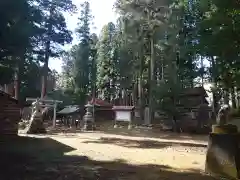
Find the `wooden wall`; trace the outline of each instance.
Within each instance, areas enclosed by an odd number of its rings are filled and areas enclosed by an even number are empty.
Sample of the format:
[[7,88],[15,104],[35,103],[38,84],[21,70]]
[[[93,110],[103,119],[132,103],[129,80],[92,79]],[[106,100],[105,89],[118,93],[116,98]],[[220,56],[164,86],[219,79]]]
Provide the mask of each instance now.
[[8,95],[6,94],[0,93],[0,136],[5,135],[17,135],[18,129],[18,123],[20,119],[20,106],[18,103],[18,101],[12,98]]

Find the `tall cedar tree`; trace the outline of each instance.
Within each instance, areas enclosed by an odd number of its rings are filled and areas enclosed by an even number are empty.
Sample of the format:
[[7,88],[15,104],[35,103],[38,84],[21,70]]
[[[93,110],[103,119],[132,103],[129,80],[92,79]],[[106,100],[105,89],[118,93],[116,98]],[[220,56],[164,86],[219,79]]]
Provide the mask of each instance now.
[[90,80],[91,58],[91,39],[90,28],[92,21],[93,17],[91,14],[90,5],[87,1],[82,4],[81,5],[81,13],[79,19],[78,27],[76,31],[79,39],[80,41],[74,55],[74,75],[75,92],[77,97],[76,101],[80,104],[81,104],[85,103],[87,95],[88,95],[90,87]]
[[114,40],[115,38],[115,25],[112,23],[108,23],[108,24],[104,26],[101,32],[99,43],[98,56],[97,64],[98,70],[97,85],[100,97],[108,101],[113,100],[114,91],[113,88],[115,87],[116,77],[116,62],[117,60],[115,55],[116,55]]
[[41,97],[44,97],[46,95],[47,85],[47,78],[49,70],[48,69],[49,58],[52,57],[57,57],[60,55],[61,49],[58,45],[64,45],[65,43],[69,43],[72,41],[71,32],[67,29],[65,19],[63,12],[72,12],[75,10],[75,6],[73,5],[71,0],[40,0],[36,2],[36,6],[41,10],[43,18],[43,20],[41,24],[42,35],[41,35],[39,44],[37,49],[39,56],[42,60],[44,64],[43,76],[42,81],[42,88]]

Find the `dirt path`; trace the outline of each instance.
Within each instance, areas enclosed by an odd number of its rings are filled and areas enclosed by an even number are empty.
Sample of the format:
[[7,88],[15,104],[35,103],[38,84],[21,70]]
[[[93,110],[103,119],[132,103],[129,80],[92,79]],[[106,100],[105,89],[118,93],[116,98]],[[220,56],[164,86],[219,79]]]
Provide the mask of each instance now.
[[36,162],[31,162],[27,165],[28,169],[23,170],[29,173],[22,175],[23,179],[29,179],[34,180],[38,179],[45,180],[72,180],[76,179],[95,180],[103,180],[107,179],[116,180],[162,180],[198,180],[202,179],[209,180],[213,180],[213,178],[203,174],[205,157],[206,146],[205,142],[186,140],[180,142],[175,140],[158,139],[112,135],[108,135],[101,133],[82,133],[82,134],[63,136],[65,135],[39,136],[33,136],[37,139],[30,140],[29,137],[25,137],[29,142],[21,142],[22,147],[18,145],[18,151],[23,150],[28,156],[31,151],[31,158],[36,157]]

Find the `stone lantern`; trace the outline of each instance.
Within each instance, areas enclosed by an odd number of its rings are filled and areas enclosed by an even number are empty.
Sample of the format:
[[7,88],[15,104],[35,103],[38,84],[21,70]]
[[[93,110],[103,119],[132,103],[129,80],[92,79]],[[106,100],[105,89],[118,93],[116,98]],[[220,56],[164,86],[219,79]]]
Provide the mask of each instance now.
[[83,118],[84,122],[84,126],[83,129],[87,131],[94,130],[96,129],[93,115],[94,105],[93,105],[88,102],[89,103],[85,105],[86,109],[86,113]]

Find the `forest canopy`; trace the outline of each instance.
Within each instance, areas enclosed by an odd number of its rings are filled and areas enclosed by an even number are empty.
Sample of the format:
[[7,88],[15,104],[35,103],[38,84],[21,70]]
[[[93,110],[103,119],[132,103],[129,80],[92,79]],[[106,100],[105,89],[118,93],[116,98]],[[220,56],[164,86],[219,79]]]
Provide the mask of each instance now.
[[[150,114],[157,110],[162,109],[174,118],[178,111],[177,104],[180,94],[184,88],[189,88],[211,84],[212,102],[214,108],[218,107],[221,102],[231,104],[233,108],[239,107],[240,79],[240,62],[239,58],[240,44],[240,5],[238,1],[204,0],[173,0],[169,1],[159,0],[116,0],[114,8],[118,15],[116,23],[110,22],[103,26],[100,34],[91,33],[91,27],[94,21],[89,2],[83,2],[78,10],[71,0],[1,0],[0,5],[0,85],[11,83],[15,80],[15,97],[20,98],[44,96],[51,91],[55,90],[55,97],[68,99],[68,103],[73,103],[83,105],[89,97],[94,96],[110,102],[115,102],[121,98],[127,103],[143,108],[147,105],[150,107]],[[64,12],[73,13],[80,12],[77,28],[75,32],[68,31]],[[48,66],[50,57],[63,62],[62,73],[50,71]],[[73,32],[78,36],[78,43],[66,52],[61,46],[72,42]],[[47,80],[49,75],[57,82],[57,86],[51,87]],[[125,100],[131,95],[131,100]]]

